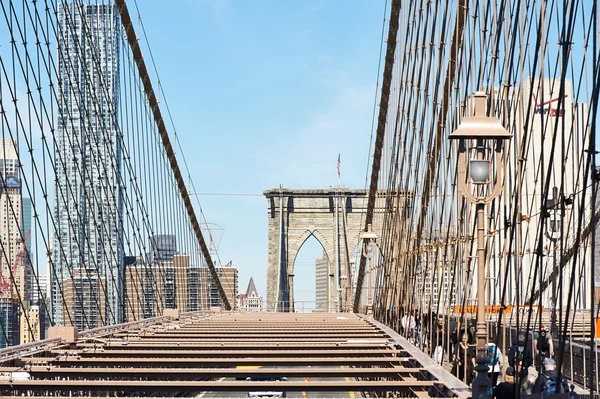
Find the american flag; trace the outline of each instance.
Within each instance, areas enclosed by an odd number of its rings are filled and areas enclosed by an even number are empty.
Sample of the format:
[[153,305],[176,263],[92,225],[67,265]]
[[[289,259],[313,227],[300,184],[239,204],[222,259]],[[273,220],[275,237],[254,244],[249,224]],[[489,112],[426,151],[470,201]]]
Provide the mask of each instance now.
[[340,154],[338,154],[337,167],[338,179],[340,176]]

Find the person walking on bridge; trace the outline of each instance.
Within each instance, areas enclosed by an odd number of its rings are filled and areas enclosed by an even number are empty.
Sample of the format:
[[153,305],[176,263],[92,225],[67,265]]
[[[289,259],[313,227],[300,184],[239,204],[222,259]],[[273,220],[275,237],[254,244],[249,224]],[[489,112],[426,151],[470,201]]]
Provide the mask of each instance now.
[[407,312],[403,317],[401,322],[404,334],[411,344],[415,344],[414,338],[416,323],[414,315],[414,311],[409,312],[411,313]]
[[469,344],[469,335],[466,333],[462,333],[462,340],[457,345],[453,357],[454,365],[453,363],[452,374],[468,385],[471,385],[472,375],[472,365],[473,351]]
[[543,366],[544,361],[548,358],[553,358],[554,354],[553,338],[544,325],[542,325],[538,333],[534,334],[533,343],[534,350],[535,354],[535,358],[538,363],[540,370]]
[[558,372],[556,369],[556,361],[548,357],[543,363],[544,371],[540,372],[532,388],[532,394],[542,394],[544,398],[558,394],[562,394],[569,393],[569,386],[563,374],[558,379]]
[[531,347],[527,344],[525,334],[526,333],[520,332],[518,336],[518,340],[509,348],[508,357],[509,364],[508,365],[520,370],[520,379],[526,378],[528,372],[528,368],[533,364],[533,357]]
[[517,386],[516,388],[515,381],[515,371],[513,367],[509,366],[505,372],[504,382],[499,383],[498,385],[493,388],[493,394],[495,399],[520,399],[521,393]]
[[[485,347],[486,353],[488,360],[488,365],[489,369],[488,373],[489,377],[492,382],[492,387],[496,386],[500,373],[502,369],[503,359],[502,353],[495,343],[488,343]],[[476,360],[474,356],[472,359],[473,367],[477,366],[476,365]]]
[[432,337],[433,343],[432,347],[433,351],[433,358],[436,363],[441,364],[443,363],[445,352],[446,337],[444,321],[444,316],[440,313],[437,318],[437,325]]

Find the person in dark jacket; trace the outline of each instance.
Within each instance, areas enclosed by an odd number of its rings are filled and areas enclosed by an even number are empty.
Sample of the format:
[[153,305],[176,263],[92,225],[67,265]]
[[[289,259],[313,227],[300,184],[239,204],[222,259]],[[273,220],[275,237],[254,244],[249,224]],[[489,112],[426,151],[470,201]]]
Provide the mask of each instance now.
[[453,363],[452,374],[454,375],[465,383],[470,386],[472,377],[472,363],[471,359],[473,356],[473,349],[469,346],[468,337],[468,333],[463,333],[462,340],[456,345],[456,349],[453,356],[454,364]]
[[554,349],[553,338],[544,325],[542,325],[538,333],[534,334],[533,343],[533,347],[535,355],[536,363],[539,365],[541,369],[546,358],[554,358]]
[[569,386],[562,374],[559,381],[558,374],[558,370],[556,370],[556,361],[548,357],[543,363],[544,371],[539,374],[532,388],[532,394],[543,394],[544,397],[551,396],[558,394],[569,393]]
[[520,375],[521,379],[526,378],[528,369],[533,363],[533,357],[531,347],[531,345],[526,345],[526,339],[524,333],[519,333],[518,341],[512,345],[509,349],[508,356],[508,365],[516,369],[518,365],[521,371]]
[[501,399],[520,399],[520,393],[515,384],[515,372],[514,368],[509,366],[505,372],[504,382],[502,382],[495,386],[493,390],[494,398]]

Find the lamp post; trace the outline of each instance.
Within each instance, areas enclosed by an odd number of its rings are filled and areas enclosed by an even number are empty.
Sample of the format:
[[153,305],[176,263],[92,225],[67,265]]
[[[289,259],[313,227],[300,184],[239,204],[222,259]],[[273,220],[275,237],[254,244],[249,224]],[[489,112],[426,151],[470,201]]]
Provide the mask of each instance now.
[[544,216],[548,218],[552,216],[547,210],[552,210],[553,212],[553,217],[547,225],[548,230],[545,235],[552,241],[554,247],[553,260],[552,285],[552,298],[551,323],[551,333],[554,338],[558,334],[557,311],[557,282],[558,278],[557,257],[557,248],[558,242],[562,237],[562,222],[565,215],[566,206],[573,204],[573,195],[566,198],[560,196],[559,191],[557,187],[553,187],[553,197],[547,201],[547,209]]
[[375,241],[378,237],[378,235],[372,231],[371,223],[367,225],[367,231],[363,232],[360,236],[363,242],[363,247],[366,242],[365,254],[369,263],[367,264],[368,272],[367,305],[367,315],[370,317],[372,314],[372,305],[371,288],[371,284],[372,274],[371,276],[372,262],[373,250]]
[[[478,92],[473,95],[475,109],[474,116],[464,117],[456,130],[449,135],[448,139],[458,141],[458,161],[457,170],[458,174],[459,190],[464,197],[476,205],[477,231],[477,330],[476,334],[477,340],[476,370],[478,374],[472,384],[472,398],[478,398],[492,397],[492,385],[487,373],[489,369],[485,346],[487,342],[487,323],[485,319],[485,220],[485,206],[499,196],[504,186],[503,166],[504,146],[504,141],[511,138],[512,134],[506,130],[498,119],[487,115],[487,95],[483,92]],[[468,169],[470,182],[467,178],[467,155],[470,156]],[[496,177],[492,178],[491,173],[495,166]]]
[[345,289],[344,293],[345,297],[345,306],[344,311],[349,312],[351,311],[351,305],[350,300],[355,290],[355,284],[356,286],[354,269],[355,265],[355,254],[353,253],[350,257],[348,264],[347,277],[345,281]]

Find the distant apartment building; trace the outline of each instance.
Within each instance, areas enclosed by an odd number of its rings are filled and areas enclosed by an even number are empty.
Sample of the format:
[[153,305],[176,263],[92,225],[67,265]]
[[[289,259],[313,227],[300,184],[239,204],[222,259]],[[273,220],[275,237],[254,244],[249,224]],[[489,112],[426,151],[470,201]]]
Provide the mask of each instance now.
[[[200,287],[200,310],[207,310],[213,307],[222,306],[222,302],[219,296],[217,285],[215,284],[208,267],[199,267]],[[216,268],[218,278],[224,290],[232,309],[235,309],[237,305],[238,289],[238,269],[233,266],[224,266]]]
[[20,344],[23,344],[40,340],[45,336],[45,330],[43,321],[44,319],[40,311],[40,307],[36,305],[32,305],[22,313],[20,317],[21,331]]
[[[176,254],[171,261],[164,261],[152,264],[144,264],[142,258],[138,257],[134,263],[128,265],[125,272],[126,314],[126,321],[133,321],[161,315],[164,309],[176,308],[183,312],[190,311],[207,310],[215,306],[221,306],[217,288],[213,281],[207,268],[190,265],[190,256]],[[237,294],[237,268],[233,267],[217,268],[217,272],[231,305],[235,305]]]
[[18,300],[11,297],[2,295],[0,298],[0,322],[2,325],[2,333],[0,333],[0,347],[3,348],[9,346],[18,345],[20,342],[19,315],[19,304]]
[[172,309],[176,308],[183,312],[194,310],[190,305],[189,295],[190,287],[195,282],[189,278],[190,260],[189,255],[174,255],[170,261],[162,261],[150,264],[145,264],[142,258],[137,258],[136,262],[128,265],[125,274],[126,321],[133,321],[161,315],[164,309]]
[[315,311],[319,312],[328,311],[328,295],[329,259],[325,251],[323,251],[323,257],[316,259],[315,280]]
[[[54,158],[62,161],[57,169],[54,202],[55,234],[52,241],[51,271],[51,317],[56,325],[62,325],[66,320],[73,321],[80,330],[122,322],[123,282],[123,188],[120,183],[122,151],[115,124],[119,99],[119,48],[121,28],[118,9],[114,3],[106,0],[90,4],[75,2],[59,2],[57,9],[58,53],[58,119],[54,147]],[[63,304],[63,296],[78,299],[78,305]],[[94,297],[85,299],[73,289],[82,289]],[[71,62],[74,53],[81,54],[78,62]],[[92,137],[102,137],[101,144],[93,141]],[[70,307],[75,314],[63,314]],[[79,314],[84,309],[89,310],[90,314]],[[87,82],[84,86],[71,82]],[[87,49],[80,53],[79,48]]]
[[47,274],[43,274],[39,273],[41,274],[36,274],[37,278],[32,278],[31,281],[32,290],[31,291],[31,300],[32,304],[39,305],[43,302],[46,302],[49,290],[49,277]]
[[1,169],[0,200],[0,240],[1,244],[0,259],[2,278],[0,282],[2,294],[23,300],[30,300],[29,273],[27,266],[27,259],[24,242],[30,237],[23,235],[22,224],[22,214],[21,183],[16,143],[9,139],[1,139],[0,158]]
[[420,288],[416,292],[416,305],[423,307],[431,305],[434,308],[445,309],[449,307],[453,308],[456,304],[456,283],[453,279],[453,267],[449,265],[435,265],[431,262],[428,264],[422,263],[417,269],[416,286]]
[[80,329],[84,326],[97,326],[106,325],[108,316],[105,312],[108,308],[105,303],[106,299],[106,280],[94,270],[75,269],[71,278],[67,278],[63,280],[62,285],[65,297],[62,303],[61,302],[63,318],[60,325],[69,326],[75,326]]

